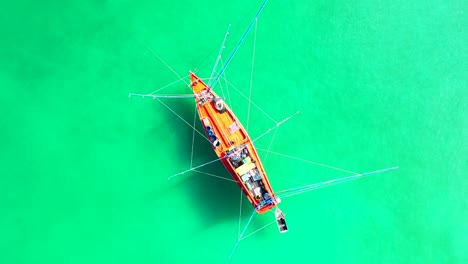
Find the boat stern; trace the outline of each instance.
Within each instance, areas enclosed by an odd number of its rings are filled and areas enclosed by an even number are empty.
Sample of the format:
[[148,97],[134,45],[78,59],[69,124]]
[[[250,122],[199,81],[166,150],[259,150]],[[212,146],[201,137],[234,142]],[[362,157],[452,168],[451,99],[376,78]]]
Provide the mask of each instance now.
[[288,231],[288,227],[287,226],[284,215],[281,210],[277,207],[276,206],[275,215],[275,216],[278,228],[280,233],[284,233]]

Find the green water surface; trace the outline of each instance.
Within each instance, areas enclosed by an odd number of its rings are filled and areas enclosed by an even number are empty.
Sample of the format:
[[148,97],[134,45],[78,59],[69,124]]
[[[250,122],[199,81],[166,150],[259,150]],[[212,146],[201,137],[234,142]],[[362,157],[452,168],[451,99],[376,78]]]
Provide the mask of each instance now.
[[[0,88],[0,263],[10,264],[25,263],[226,263],[239,232],[239,188],[231,182],[190,172],[168,182],[167,176],[214,159],[215,155],[207,142],[157,100],[129,97],[128,92],[149,93],[179,78],[151,53],[156,52],[179,76],[186,76],[189,70],[197,70],[201,77],[209,77],[228,24],[232,25],[223,55],[224,63],[262,2],[258,0],[226,1],[3,1],[0,7]],[[300,110],[298,115],[254,143],[257,147],[354,172],[364,172],[397,165],[400,170],[283,199],[281,206],[291,231],[281,235],[273,224],[241,242],[229,263],[468,263],[467,172],[468,168],[467,3],[458,0],[374,1],[288,1],[270,0],[226,72],[227,79],[244,94],[249,94],[255,38],[255,59],[252,82],[252,99],[259,108],[249,104],[234,88],[224,89],[224,96],[254,139],[281,120]],[[351,175],[346,172],[259,151],[274,189],[279,190]],[[165,99],[164,103],[193,125],[194,105],[191,99],[175,100]],[[246,235],[273,221],[273,213],[255,217]],[[229,177],[220,162],[203,168],[204,172]],[[187,85],[180,82],[159,93],[188,93]],[[242,224],[246,222],[253,208],[244,200]],[[195,143],[192,160],[192,139]]]

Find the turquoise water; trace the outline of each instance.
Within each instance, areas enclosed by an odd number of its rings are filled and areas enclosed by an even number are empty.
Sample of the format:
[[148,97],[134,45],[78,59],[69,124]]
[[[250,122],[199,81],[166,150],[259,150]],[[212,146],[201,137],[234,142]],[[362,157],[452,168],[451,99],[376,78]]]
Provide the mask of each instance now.
[[[208,78],[228,23],[233,24],[224,55],[226,60],[262,1],[217,2],[213,1],[179,1],[171,3],[120,1],[78,1],[38,3],[30,1],[2,3],[0,10],[0,82],[1,86],[0,153],[0,263],[225,263],[238,235],[239,188],[233,183],[191,172],[168,182],[167,177],[191,166],[192,129],[156,100],[127,96],[129,92],[149,93],[178,79],[147,47],[155,51],[181,76],[198,68],[200,76]],[[230,262],[363,263],[467,263],[467,203],[467,62],[466,3],[459,1],[282,1],[270,0],[258,21],[257,30],[252,100],[277,122],[299,110],[298,115],[255,143],[258,147],[356,172],[363,172],[398,165],[397,171],[284,199],[281,206],[291,231],[280,235],[275,226],[270,226],[241,242]],[[274,190],[279,190],[345,176],[350,174],[260,151]],[[248,102],[231,87],[229,103],[254,139],[276,124],[252,105],[248,123]],[[226,72],[228,80],[245,94],[249,93],[254,28]],[[216,158],[208,143],[196,134],[193,164],[200,164]],[[163,101],[189,123],[193,122],[194,108],[192,100]],[[267,214],[255,218],[246,234],[274,220]],[[204,167],[205,172],[228,177],[221,164]],[[187,93],[186,85],[181,82],[162,91],[166,93]],[[244,202],[242,221],[246,222],[252,209]]]

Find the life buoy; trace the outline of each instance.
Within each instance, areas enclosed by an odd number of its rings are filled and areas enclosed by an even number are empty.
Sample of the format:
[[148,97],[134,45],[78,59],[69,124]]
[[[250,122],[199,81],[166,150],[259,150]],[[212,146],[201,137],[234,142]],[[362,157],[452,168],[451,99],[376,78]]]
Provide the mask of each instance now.
[[223,113],[226,111],[226,106],[224,100],[221,98],[215,98],[214,100],[214,104],[215,108],[218,112]]

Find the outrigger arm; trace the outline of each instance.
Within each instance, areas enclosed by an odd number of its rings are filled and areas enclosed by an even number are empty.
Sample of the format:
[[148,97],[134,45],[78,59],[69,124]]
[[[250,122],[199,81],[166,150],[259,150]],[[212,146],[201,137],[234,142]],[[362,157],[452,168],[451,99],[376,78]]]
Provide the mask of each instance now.
[[264,0],[260,8],[257,12],[255,16],[244,33],[242,37],[237,44],[235,48],[231,54],[221,70],[217,75],[213,83],[209,84],[212,89],[218,82],[220,78],[230,63],[232,59],[237,52],[246,37],[250,31],[255,22],[258,18],[265,6],[268,1],[269,0]]

